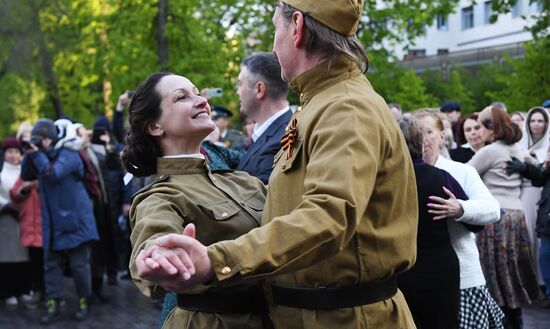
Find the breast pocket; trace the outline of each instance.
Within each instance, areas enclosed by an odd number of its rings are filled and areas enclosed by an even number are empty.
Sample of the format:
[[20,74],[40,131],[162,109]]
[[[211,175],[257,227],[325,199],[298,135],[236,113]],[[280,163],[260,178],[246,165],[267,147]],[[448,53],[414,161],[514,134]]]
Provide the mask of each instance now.
[[243,195],[243,203],[244,203],[250,208],[256,211],[261,212],[263,211],[265,202],[265,196],[262,192],[258,191],[254,191],[256,192],[252,192],[244,194]]
[[241,209],[231,201],[223,201],[214,203],[206,204],[196,204],[200,209],[205,212],[208,217],[214,220],[218,221],[222,221],[227,220],[231,218],[237,214]]

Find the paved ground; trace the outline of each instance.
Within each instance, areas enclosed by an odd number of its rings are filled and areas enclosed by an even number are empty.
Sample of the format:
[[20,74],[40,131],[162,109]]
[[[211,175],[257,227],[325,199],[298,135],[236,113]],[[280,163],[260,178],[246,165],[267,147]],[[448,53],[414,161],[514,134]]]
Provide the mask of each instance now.
[[[157,305],[140,294],[130,281],[119,281],[118,286],[106,286],[107,294],[110,298],[110,303],[106,304],[93,305],[91,316],[89,320],[84,322],[76,322],[71,319],[71,314],[75,304],[76,298],[73,292],[73,288],[71,279],[66,279],[67,302],[61,320],[49,326],[49,328],[56,329],[157,329],[160,310]],[[42,309],[36,309],[32,310],[20,308],[16,310],[6,309],[4,303],[0,303],[0,328],[4,329],[37,328],[43,329],[48,327],[37,324]],[[537,307],[533,307],[524,310],[524,329],[550,329],[550,309],[544,309]]]
[[159,307],[140,293],[130,281],[120,280],[117,286],[106,286],[106,296],[110,297],[110,303],[92,305],[91,314],[89,320],[82,322],[75,322],[71,317],[76,307],[76,297],[74,293],[74,287],[71,279],[65,279],[66,304],[62,312],[62,319],[49,326],[39,325],[39,318],[44,309],[28,309],[20,308],[16,310],[6,309],[4,302],[0,303],[0,329],[9,329],[37,328],[68,329],[143,329],[158,328],[158,320],[160,313]]

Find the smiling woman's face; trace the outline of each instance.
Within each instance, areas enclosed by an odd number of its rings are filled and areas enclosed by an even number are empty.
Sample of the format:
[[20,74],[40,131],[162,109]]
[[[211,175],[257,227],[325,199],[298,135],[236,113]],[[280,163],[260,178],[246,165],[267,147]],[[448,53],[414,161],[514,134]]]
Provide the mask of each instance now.
[[215,127],[214,123],[211,118],[211,110],[206,98],[200,95],[199,90],[186,78],[176,75],[169,75],[161,79],[157,85],[156,88],[161,98],[160,109],[161,107],[161,116],[155,123],[162,131],[162,137],[170,139],[178,139],[185,138],[203,140]]

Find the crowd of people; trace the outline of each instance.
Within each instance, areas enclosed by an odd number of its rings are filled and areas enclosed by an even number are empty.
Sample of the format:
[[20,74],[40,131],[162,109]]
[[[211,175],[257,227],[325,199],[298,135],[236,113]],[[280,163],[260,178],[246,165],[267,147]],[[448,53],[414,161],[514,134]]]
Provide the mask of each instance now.
[[[110,285],[116,284],[119,277],[129,278],[128,269],[130,250],[128,215],[133,194],[155,181],[158,172],[149,172],[143,177],[135,177],[125,184],[124,177],[127,172],[123,165],[121,154],[125,143],[136,144],[131,133],[126,136],[124,124],[124,113],[134,96],[134,92],[126,92],[119,97],[112,124],[106,116],[99,116],[91,130],[67,117],[54,121],[44,117],[33,124],[23,123],[15,137],[8,137],[3,141],[2,196],[2,246],[0,265],[6,269],[0,273],[7,283],[0,286],[1,296],[7,306],[33,308],[44,305],[45,310],[40,320],[45,325],[59,320],[64,299],[62,279],[64,275],[73,276],[79,304],[73,307],[75,320],[83,320],[89,315],[90,304],[109,303],[109,297],[103,289],[105,279]],[[260,181],[254,182],[255,189],[262,187],[269,177],[274,156],[280,147],[280,141],[292,113],[287,101],[288,85],[280,78],[280,65],[271,53],[257,53],[247,58],[242,67],[241,81],[238,93],[241,99],[252,99],[241,103],[241,111],[253,124],[242,132],[229,128],[229,118],[234,114],[223,106],[213,106],[211,113],[214,129],[198,140],[199,147],[197,154],[208,161],[208,170],[237,169],[258,177]],[[161,324],[177,305],[176,294],[168,294],[165,299]],[[257,196],[255,208],[259,217],[265,199],[265,194]],[[139,117],[141,131],[147,131],[148,119]],[[174,130],[185,130],[186,126],[174,119]],[[252,87],[257,84],[262,85],[264,89],[258,96]],[[143,159],[152,156],[149,148],[138,158]],[[260,225],[258,216],[254,225]]]
[[[127,265],[130,252],[128,216],[131,189],[124,185],[122,178],[125,173],[120,158],[121,146],[107,117],[100,116],[90,130],[66,117],[55,121],[45,118],[40,119],[32,125],[28,123],[22,123],[16,136],[6,138],[2,144],[3,156],[1,176],[2,227],[1,252],[2,277],[5,281],[0,287],[0,296],[10,308],[22,307],[35,308],[45,302],[46,309],[40,320],[43,324],[49,324],[59,318],[61,305],[64,301],[63,277],[70,274],[74,281],[79,302],[74,307],[74,318],[81,321],[89,315],[89,303],[102,303],[110,301],[103,291],[105,278],[109,285],[116,285],[120,276],[128,278]],[[122,124],[121,109],[115,117]],[[121,103],[125,102],[126,94],[121,97]]]
[[[229,127],[232,111],[222,106],[210,106],[212,92],[200,90],[186,77],[168,72],[151,73],[134,91],[121,94],[111,123],[106,116],[98,117],[91,130],[69,118],[39,120],[33,124],[22,124],[16,136],[2,141],[3,164],[0,176],[0,295],[9,307],[46,305],[40,321],[46,325],[59,320],[63,298],[63,277],[70,272],[79,298],[72,317],[82,321],[90,315],[90,304],[108,302],[103,283],[115,284],[125,269],[141,292],[148,296],[165,298],[160,324],[164,328],[481,328],[522,328],[522,308],[537,303],[550,308],[550,100],[525,112],[509,113],[504,103],[496,102],[463,117],[458,101],[408,112],[378,96],[364,74],[369,64],[364,50],[355,35],[362,7],[362,1],[323,2],[288,0],[278,2],[273,19],[275,28],[274,53],[256,53],[243,60],[237,80],[237,93],[245,123],[242,133]],[[300,104],[292,107],[287,101],[289,85],[299,94]]]
[[[450,106],[446,103],[439,109],[425,109],[398,115],[399,121],[416,119],[424,124],[425,132],[422,163],[443,169],[453,177],[464,190],[458,193],[445,189],[447,201],[430,197],[430,201],[436,200],[452,209],[451,203],[453,199],[458,210],[445,214],[445,209],[435,203],[424,204],[421,191],[433,187],[433,180],[417,179],[417,186],[419,190],[419,208],[432,209],[419,214],[418,256],[417,263],[411,272],[404,273],[406,279],[423,268],[425,275],[416,275],[413,280],[408,279],[404,288],[406,298],[409,289],[417,290],[416,284],[429,280],[429,287],[439,293],[443,290],[435,285],[433,270],[439,266],[432,249],[423,250],[426,243],[435,242],[434,230],[428,231],[424,229],[423,217],[438,220],[448,217],[455,220],[447,222],[448,236],[439,237],[450,238],[454,252],[458,258],[460,282],[459,286],[453,285],[454,289],[460,289],[460,303],[452,307],[458,311],[460,329],[467,322],[466,329],[473,321],[488,323],[488,328],[522,328],[522,308],[543,301],[542,306],[549,307],[549,274],[546,265],[550,259],[550,253],[537,251],[539,245],[545,241],[547,234],[543,229],[548,221],[541,205],[543,200],[540,188],[533,186],[543,186],[544,158],[550,151],[548,147],[540,156],[541,161],[534,152],[542,143],[548,128],[548,110],[543,107],[534,107],[529,112],[529,120],[519,123],[513,123],[504,104],[497,102],[478,112],[461,117],[459,104],[452,102],[453,114],[440,110]],[[438,317],[426,311],[434,300],[442,301],[441,297],[428,300],[416,298],[408,301],[416,321],[423,327],[428,323],[438,322]],[[445,121],[450,123],[456,145],[446,142]],[[430,328],[456,327],[448,323],[444,325],[431,325]],[[472,224],[478,227],[457,226],[456,222]],[[438,249],[441,254],[447,244],[441,243]],[[467,205],[477,200],[482,201],[476,206]],[[447,274],[445,283],[449,284],[452,277]],[[431,268],[422,261],[430,261]],[[416,312],[414,308],[422,308],[420,312]],[[484,314],[479,313],[482,308],[486,310]]]

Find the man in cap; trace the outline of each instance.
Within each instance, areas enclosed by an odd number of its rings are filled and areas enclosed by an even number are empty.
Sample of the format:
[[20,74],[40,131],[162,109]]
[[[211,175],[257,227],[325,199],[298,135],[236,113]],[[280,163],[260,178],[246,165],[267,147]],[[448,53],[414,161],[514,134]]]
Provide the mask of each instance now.
[[273,19],[275,25],[274,50],[281,64],[282,76],[300,96],[300,104],[289,125],[283,140],[283,149],[276,155],[261,226],[236,239],[215,243],[207,247],[191,238],[195,233],[192,224],[185,228],[183,235],[172,234],[157,239],[157,245],[145,251],[135,259],[139,277],[153,279],[170,277],[153,259],[162,260],[158,249],[179,247],[188,251],[194,265],[190,270],[193,275],[186,282],[182,275],[172,276],[167,288],[178,291],[202,282],[214,284],[263,279],[271,317],[276,328],[415,328],[410,312],[402,294],[396,287],[396,276],[413,266],[416,255],[416,234],[418,218],[417,194],[413,168],[406,144],[386,103],[373,89],[363,73],[367,67],[366,53],[355,35],[362,10],[362,1],[352,0],[317,1],[309,0],[286,0],[278,2]]
[[258,53],[250,56],[244,60],[238,79],[238,86],[237,93],[239,97],[241,106],[241,112],[245,113],[247,117],[255,122],[252,137],[252,143],[238,165],[237,170],[244,171],[258,178],[267,185],[273,166],[274,155],[281,149],[281,140],[285,133],[285,129],[292,115],[287,99],[288,91],[288,84],[281,79],[281,70],[280,65],[273,53]]
[[220,135],[219,142],[222,142],[226,147],[236,149],[241,149],[244,147],[245,137],[242,133],[236,130],[229,128],[229,118],[233,115],[231,111],[222,106],[216,105],[212,107],[212,119],[220,131]]
[[456,102],[446,102],[441,105],[440,110],[440,111],[446,115],[448,120],[454,125],[458,120],[460,117],[461,112],[460,103]]

